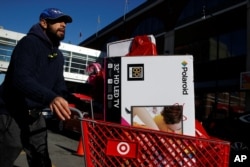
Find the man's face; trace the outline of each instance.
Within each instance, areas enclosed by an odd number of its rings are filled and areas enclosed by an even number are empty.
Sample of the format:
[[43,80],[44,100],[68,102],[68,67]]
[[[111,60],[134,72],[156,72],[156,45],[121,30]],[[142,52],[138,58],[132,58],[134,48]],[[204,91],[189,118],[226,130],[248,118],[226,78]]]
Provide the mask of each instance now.
[[59,41],[63,40],[65,36],[66,24],[64,20],[59,19],[57,20],[47,20],[47,27],[46,32],[50,39],[51,38],[53,40],[59,40]]

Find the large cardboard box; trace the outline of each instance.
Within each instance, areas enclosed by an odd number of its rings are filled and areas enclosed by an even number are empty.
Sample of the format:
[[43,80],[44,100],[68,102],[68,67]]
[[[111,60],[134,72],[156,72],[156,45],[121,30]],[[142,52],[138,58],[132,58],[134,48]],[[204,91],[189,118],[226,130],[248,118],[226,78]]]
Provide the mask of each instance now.
[[[105,104],[104,108],[105,114],[105,120],[118,123],[125,125],[139,126],[149,128],[160,130],[164,130],[164,123],[171,124],[166,122],[171,116],[168,118],[163,117],[163,111],[170,112],[170,108],[178,108],[181,113],[181,123],[176,123],[171,117],[171,121],[176,125],[181,126],[179,130],[183,134],[195,136],[195,119],[194,96],[193,69],[193,55],[174,55],[163,56],[157,56],[109,57],[105,58]],[[173,129],[177,127],[169,125],[167,129]]]

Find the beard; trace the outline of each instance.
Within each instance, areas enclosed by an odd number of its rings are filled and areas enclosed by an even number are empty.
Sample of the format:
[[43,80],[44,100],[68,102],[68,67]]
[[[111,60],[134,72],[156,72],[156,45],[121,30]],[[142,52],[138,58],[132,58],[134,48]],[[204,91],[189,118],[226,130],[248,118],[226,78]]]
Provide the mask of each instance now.
[[64,34],[60,35],[61,33],[59,32],[63,30],[57,29],[52,29],[52,28],[49,24],[47,30],[46,28],[46,33],[49,38],[53,43],[57,43],[63,40],[64,40],[65,35]]

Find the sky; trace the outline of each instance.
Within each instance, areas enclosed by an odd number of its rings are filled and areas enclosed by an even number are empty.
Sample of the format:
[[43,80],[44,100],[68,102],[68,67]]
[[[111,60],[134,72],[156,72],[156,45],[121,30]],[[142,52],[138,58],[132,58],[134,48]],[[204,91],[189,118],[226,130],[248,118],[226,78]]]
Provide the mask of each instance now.
[[65,38],[63,42],[77,45],[81,42],[117,19],[124,16],[124,13],[127,13],[133,9],[146,1],[147,0],[1,0],[0,7],[0,26],[7,30],[23,33],[27,33],[31,26],[39,21],[39,16],[42,11],[47,8],[54,7],[59,9],[72,17],[73,21],[72,23],[67,24]]

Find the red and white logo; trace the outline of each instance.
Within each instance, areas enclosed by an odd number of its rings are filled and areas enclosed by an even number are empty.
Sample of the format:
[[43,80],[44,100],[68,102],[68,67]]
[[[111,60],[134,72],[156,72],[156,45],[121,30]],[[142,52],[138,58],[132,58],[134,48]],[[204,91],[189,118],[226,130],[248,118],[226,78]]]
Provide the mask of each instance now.
[[130,158],[136,158],[137,156],[137,143],[133,142],[121,141],[116,140],[108,139],[106,150],[106,155],[116,156],[120,156]]

